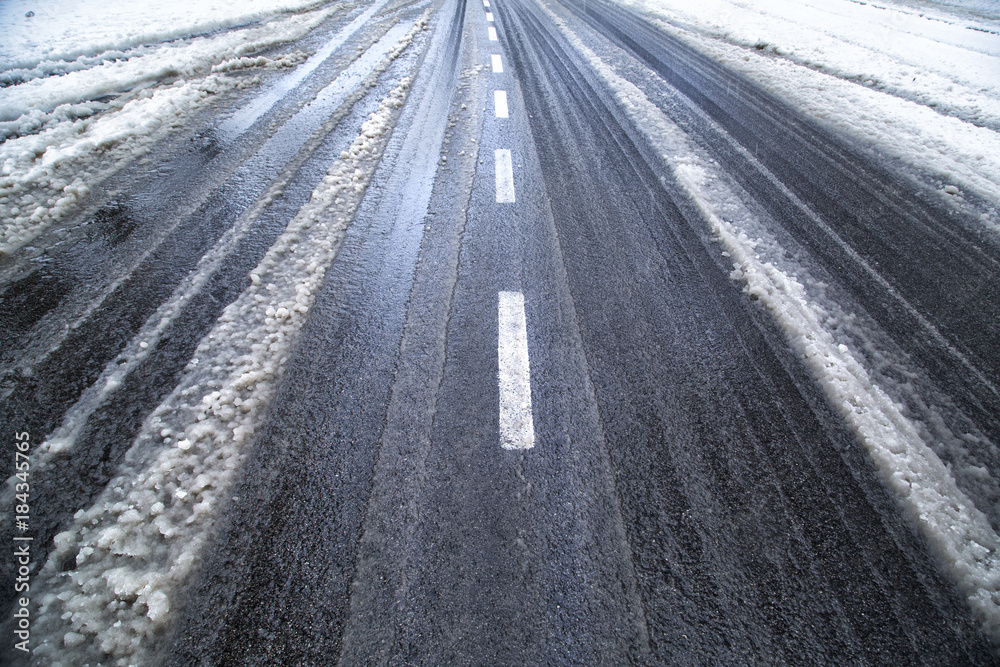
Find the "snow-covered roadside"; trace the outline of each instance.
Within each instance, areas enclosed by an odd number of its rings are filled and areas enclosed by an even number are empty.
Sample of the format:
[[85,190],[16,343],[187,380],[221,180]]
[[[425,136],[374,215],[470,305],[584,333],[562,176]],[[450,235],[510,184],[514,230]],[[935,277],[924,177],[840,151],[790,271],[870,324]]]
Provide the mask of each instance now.
[[[285,167],[254,206],[241,216],[200,259],[197,265],[152,315],[113,362],[107,364],[100,377],[84,391],[64,417],[61,425],[33,451],[33,467],[37,470],[47,465],[52,456],[72,450],[80,433],[93,413],[118,389],[125,378],[147,359],[190,301],[198,296],[223,262],[235,252],[246,235],[275,198],[280,196],[297,172],[293,162]],[[336,108],[350,98],[359,99],[377,82],[398,55],[400,41],[411,28],[410,24],[402,22],[394,26],[367,51],[356,59],[314,98],[314,103]],[[294,136],[305,134],[297,114],[287,121],[268,141],[288,146],[294,143]],[[105,295],[117,288],[119,281],[113,280],[102,287],[106,291],[90,294],[85,316],[100,306]],[[43,350],[51,349],[64,339],[65,330],[55,330],[52,337],[41,336],[45,341]],[[300,150],[310,154],[327,136],[317,132]],[[256,108],[260,99],[268,100],[270,96],[266,93],[254,98],[250,106]],[[306,63],[288,78],[297,79]],[[328,129],[337,123],[335,118],[325,121]],[[280,79],[280,88],[287,86],[287,79]],[[331,41],[318,55],[330,47]],[[13,486],[6,490],[13,494]]]
[[[169,620],[173,595],[190,575],[254,433],[261,422],[290,352],[345,230],[360,203],[409,90],[410,78],[404,78],[363,125],[361,131],[250,276],[252,284],[225,312],[211,332],[202,340],[178,387],[146,421],[119,474],[91,508],[78,512],[71,528],[56,537],[56,548],[37,579],[41,608],[33,627],[42,639],[34,655],[50,664],[82,664],[87,661],[124,665],[145,663]],[[404,51],[427,22],[426,12],[386,59],[391,61]],[[62,573],[61,563],[75,557],[76,570]]]
[[734,0],[706,0],[694,4],[683,0],[621,0],[657,18],[657,26],[765,87],[813,118],[860,140],[883,155],[899,159],[941,190],[943,196],[961,204],[963,191],[973,190],[988,201],[987,210],[978,210],[984,223],[1000,233],[1000,35],[1000,11],[975,17],[954,13],[942,6],[927,14],[903,4],[854,2],[850,0],[763,0],[751,3]]
[[[298,15],[279,17],[263,25],[163,45],[128,60],[101,64],[92,68],[0,89],[0,116],[13,119],[0,124],[0,137],[9,137],[0,146],[0,217],[3,221],[0,254],[12,252],[73,211],[80,201],[86,198],[93,183],[119,168],[121,163],[147,151],[166,132],[184,126],[187,120],[222,92],[257,84],[261,79],[237,73],[256,68],[294,67],[305,55],[297,52],[271,58],[250,56],[263,49],[298,39],[339,10],[335,7]],[[97,97],[133,90],[107,104],[94,101]]]
[[791,345],[820,384],[828,400],[863,445],[907,516],[926,538],[941,565],[962,592],[990,636],[1000,643],[1000,540],[986,516],[958,486],[951,470],[925,441],[926,427],[908,418],[906,409],[890,396],[865,368],[863,355],[843,341],[850,341],[851,316],[822,297],[823,286],[787,254],[729,184],[721,167],[709,157],[635,85],[621,76],[567,27],[564,21],[543,6],[565,35],[610,88],[627,114],[670,168],[686,195],[695,203],[733,264],[732,278],[742,283],[744,291],[761,301],[784,332]]
[[151,2],[140,0],[103,0],[97,3],[86,0],[4,0],[0,5],[0,71],[4,72],[1,84],[71,71],[78,66],[120,58],[122,53],[133,48],[266,19],[279,14],[313,8],[323,4],[323,0],[174,0],[170,2]]

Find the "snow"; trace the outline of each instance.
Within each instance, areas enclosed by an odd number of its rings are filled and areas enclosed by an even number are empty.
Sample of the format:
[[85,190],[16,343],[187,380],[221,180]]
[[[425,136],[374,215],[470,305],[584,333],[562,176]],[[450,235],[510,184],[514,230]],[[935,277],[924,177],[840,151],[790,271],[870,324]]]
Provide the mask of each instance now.
[[997,205],[1000,200],[1000,8],[994,3],[965,2],[982,10],[977,14],[927,2],[856,2],[852,0],[760,0],[750,4],[736,0],[703,0],[695,4],[683,0],[622,0],[656,17],[659,27],[762,85],[805,113],[847,135],[880,154],[898,159],[961,205],[960,191],[974,192],[988,201],[980,212],[986,225],[1000,231]]
[[83,58],[86,63],[123,57],[121,53],[135,48],[266,19],[281,13],[305,9],[320,4],[315,0],[174,0],[170,2],[156,2],[148,0],[102,0],[98,3],[86,0],[52,0],[42,3],[35,0],[4,0],[0,5],[0,34],[4,35],[0,48],[0,70],[30,70],[27,76],[43,76],[73,67],[73,61]]
[[[858,341],[868,341],[855,330],[855,317],[825,295],[825,287],[774,238],[766,224],[744,204],[746,194],[736,190],[718,164],[655,105],[642,90],[592,50],[553,11],[546,9],[571,44],[582,54],[673,173],[675,180],[698,209],[734,267],[730,276],[769,311],[824,392],[866,451],[907,517],[923,534],[942,567],[964,594],[969,605],[991,638],[1000,642],[1000,540],[986,515],[958,485],[953,469],[945,463],[931,445],[948,448],[958,462],[966,455],[960,440],[942,424],[934,424],[935,431],[909,417],[906,410],[867,369]],[[998,484],[987,472],[966,461],[959,466],[970,477],[978,471],[989,494]],[[809,209],[786,190],[786,195],[807,213]],[[626,65],[621,70],[636,73]]]

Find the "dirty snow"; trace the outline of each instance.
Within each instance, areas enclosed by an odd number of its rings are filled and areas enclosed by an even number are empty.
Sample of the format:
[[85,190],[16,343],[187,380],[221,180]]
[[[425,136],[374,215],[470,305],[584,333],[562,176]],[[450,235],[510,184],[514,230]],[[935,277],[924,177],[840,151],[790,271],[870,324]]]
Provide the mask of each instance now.
[[120,58],[121,54],[134,48],[254,22],[286,12],[302,10],[324,4],[315,0],[174,0],[170,2],[152,2],[148,0],[103,0],[96,2],[85,0],[4,0],[0,5],[0,71],[23,70],[31,77],[63,72],[77,64]]

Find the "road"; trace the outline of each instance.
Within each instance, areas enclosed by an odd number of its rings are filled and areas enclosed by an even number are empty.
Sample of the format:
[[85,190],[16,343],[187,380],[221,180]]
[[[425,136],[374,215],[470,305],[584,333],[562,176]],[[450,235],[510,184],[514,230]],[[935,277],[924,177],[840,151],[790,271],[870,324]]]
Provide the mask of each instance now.
[[[56,442],[34,466],[34,525],[40,594],[77,590],[96,603],[48,599],[37,623],[42,660],[199,664],[994,664],[997,653],[932,545],[766,302],[733,278],[734,261],[697,197],[591,58],[604,58],[677,128],[749,210],[866,330],[867,341],[910,373],[909,414],[920,414],[919,395],[950,410],[940,428],[976,435],[975,461],[995,472],[1000,429],[1000,306],[990,287],[1000,278],[1000,243],[846,138],[838,136],[619,5],[599,0],[441,0],[377,3],[336,19],[308,38],[305,47],[328,50],[305,77],[285,78],[200,117],[192,131],[104,184],[77,225],[47,235],[3,261],[3,411],[6,422]],[[106,575],[117,565],[152,574],[134,586]],[[956,482],[982,510],[990,501],[990,487]],[[134,636],[102,626],[137,615]],[[92,550],[53,545],[65,529]],[[360,136],[357,129],[374,112],[385,122]],[[892,377],[872,354],[872,378]],[[138,536],[108,537],[123,524]]]

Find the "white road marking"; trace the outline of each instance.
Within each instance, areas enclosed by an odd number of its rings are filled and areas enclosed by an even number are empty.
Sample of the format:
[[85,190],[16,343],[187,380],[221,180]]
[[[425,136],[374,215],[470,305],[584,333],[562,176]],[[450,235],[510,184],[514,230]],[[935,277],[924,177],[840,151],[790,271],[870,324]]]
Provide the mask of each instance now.
[[488,28],[488,32],[489,40],[492,41],[496,41],[498,40],[496,31],[495,27],[491,26]]
[[486,19],[488,22],[492,22],[494,19],[493,14],[490,12],[486,12]]
[[501,291],[498,300],[499,421],[501,446],[505,449],[528,449],[534,447],[534,433],[531,402],[530,371],[523,293],[517,292]]
[[490,7],[490,3],[489,0],[484,0],[483,3],[484,7],[488,8]]
[[494,90],[495,116],[497,118],[508,118],[509,116],[506,91],[502,90]]
[[495,149],[495,156],[496,202],[510,203],[515,201],[513,176],[511,154],[509,149]]
[[495,73],[503,73],[503,68],[501,56],[498,54],[492,54],[491,58],[492,62],[492,71]]

